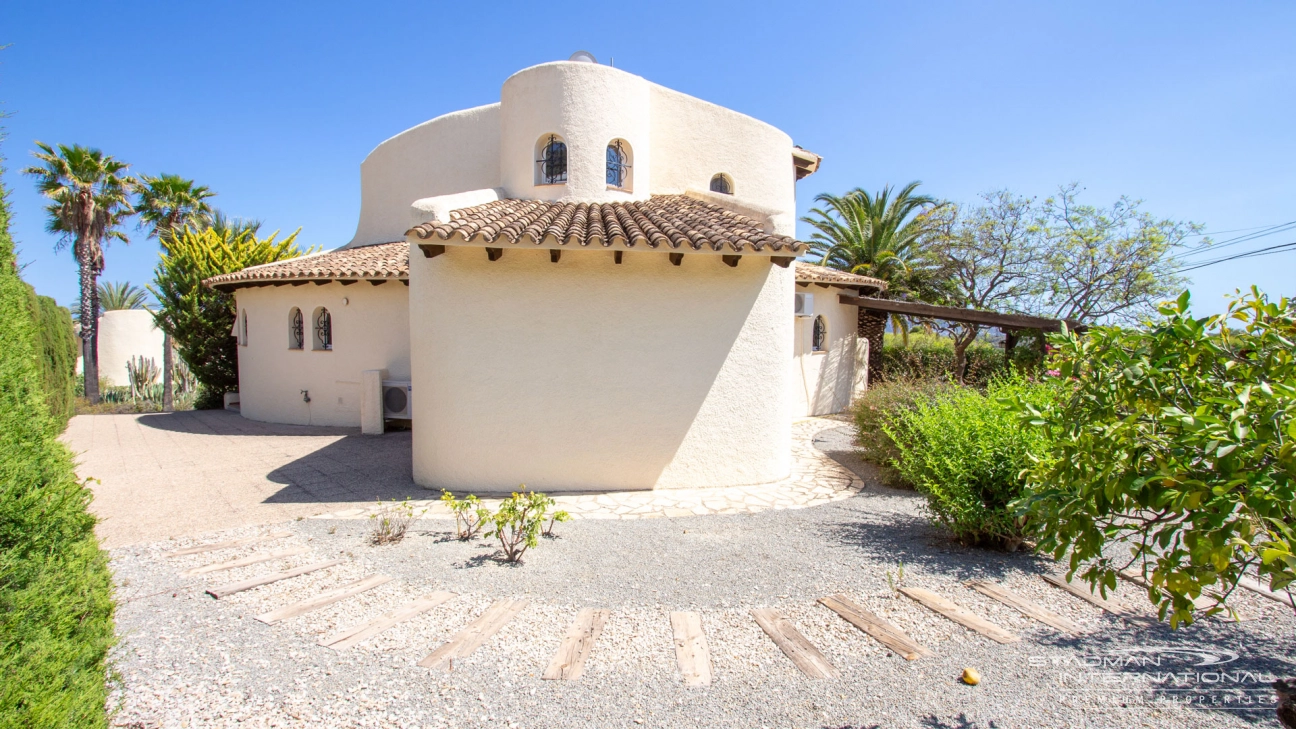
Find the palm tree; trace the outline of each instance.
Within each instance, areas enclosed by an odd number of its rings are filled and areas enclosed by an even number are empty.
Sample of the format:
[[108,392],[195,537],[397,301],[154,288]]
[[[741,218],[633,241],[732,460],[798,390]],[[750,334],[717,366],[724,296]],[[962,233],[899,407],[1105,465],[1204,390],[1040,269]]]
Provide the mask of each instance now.
[[234,240],[245,233],[249,233],[255,237],[263,223],[259,220],[230,217],[218,210],[214,210],[209,221],[206,226],[226,240]]
[[198,226],[210,224],[213,210],[206,200],[216,195],[210,189],[174,174],[164,173],[156,177],[140,176],[134,188],[137,196],[135,208],[139,215],[139,227],[150,228],[149,236],[160,240],[187,225]]
[[[148,309],[147,291],[128,282],[115,283],[111,282],[98,282],[97,287],[97,295],[98,309],[96,313],[96,317],[104,311]],[[78,297],[73,303],[73,320],[80,324],[81,299]]]
[[[858,187],[840,196],[824,193],[814,199],[824,207],[815,207],[802,220],[817,229],[809,241],[812,254],[820,258],[820,265],[881,279],[888,283],[887,297],[900,297],[913,292],[911,284],[919,282],[926,260],[922,244],[928,227],[928,216],[939,203],[934,197],[914,194],[921,181],[912,181],[894,194],[890,185],[875,195]],[[859,324],[860,333],[870,340],[869,367],[874,373],[881,365],[882,340],[886,319],[884,315],[862,311]],[[908,327],[898,315],[893,320],[894,328],[908,341]]]
[[37,178],[38,191],[53,202],[46,206],[47,215],[46,230],[59,234],[56,251],[70,243],[80,271],[82,337],[84,348],[83,367],[86,397],[93,403],[98,403],[97,330],[98,293],[96,283],[104,268],[103,247],[112,239],[128,242],[127,236],[116,228],[134,211],[128,196],[133,180],[124,174],[129,166],[95,148],[61,145],[56,150],[47,144],[36,142],[39,151],[32,153],[42,164],[26,168],[22,172]]

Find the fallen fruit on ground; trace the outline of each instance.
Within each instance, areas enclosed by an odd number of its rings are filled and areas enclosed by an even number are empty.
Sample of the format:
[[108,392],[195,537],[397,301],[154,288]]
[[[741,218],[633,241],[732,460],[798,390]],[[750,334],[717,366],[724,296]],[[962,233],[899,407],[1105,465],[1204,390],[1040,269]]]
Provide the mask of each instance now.
[[964,668],[961,679],[964,683],[974,686],[979,684],[981,679],[978,671],[974,668]]

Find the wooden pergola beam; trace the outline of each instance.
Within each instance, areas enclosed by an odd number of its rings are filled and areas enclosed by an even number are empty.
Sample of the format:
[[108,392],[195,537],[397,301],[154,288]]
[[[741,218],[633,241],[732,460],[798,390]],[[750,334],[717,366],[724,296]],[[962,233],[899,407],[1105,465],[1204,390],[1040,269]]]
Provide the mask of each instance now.
[[[880,299],[842,294],[839,298],[840,303],[878,312],[899,314],[996,327],[1006,331],[1028,329],[1040,329],[1046,331],[1057,331],[1061,329],[1062,320],[1040,317],[992,312],[911,302]],[[1087,327],[1079,323],[1066,321],[1067,326],[1074,331],[1084,331]]]

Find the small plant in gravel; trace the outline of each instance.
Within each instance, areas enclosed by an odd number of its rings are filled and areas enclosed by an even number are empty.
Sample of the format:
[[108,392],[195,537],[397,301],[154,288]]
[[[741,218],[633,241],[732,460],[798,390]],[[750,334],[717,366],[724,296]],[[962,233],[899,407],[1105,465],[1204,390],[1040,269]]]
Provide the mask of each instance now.
[[451,492],[443,489],[441,500],[448,508],[454,516],[455,520],[457,538],[461,540],[468,540],[474,537],[486,524],[490,517],[490,511],[482,506],[477,496],[471,494],[462,500],[456,499]]
[[[508,562],[515,563],[520,561],[526,550],[537,545],[554,500],[543,493],[528,491],[523,484],[520,492],[515,492],[508,498],[502,501],[498,510],[490,516],[490,528],[484,536],[497,538]],[[557,520],[557,513],[552,517]]]
[[374,545],[380,545],[399,542],[403,537],[415,518],[413,506],[407,497],[404,501],[378,502],[378,510],[368,517],[375,522],[373,529],[370,535],[370,542]]
[[[564,523],[571,520],[570,514],[564,510],[560,510],[551,514],[548,522],[543,531],[543,536],[552,538],[555,537],[554,530],[556,523]],[[551,506],[553,502],[551,498],[550,502]]]
[[896,592],[903,582],[904,576],[904,563],[901,559],[898,563],[897,571],[894,574],[890,569],[886,572],[888,584],[892,592]]

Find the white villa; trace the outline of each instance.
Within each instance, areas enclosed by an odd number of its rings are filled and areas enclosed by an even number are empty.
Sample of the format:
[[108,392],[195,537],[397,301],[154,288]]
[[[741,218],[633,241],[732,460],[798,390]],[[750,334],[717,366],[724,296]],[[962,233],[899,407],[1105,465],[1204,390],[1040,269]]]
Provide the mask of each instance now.
[[361,214],[353,240],[337,250],[224,275],[206,283],[236,293],[241,414],[250,419],[281,423],[351,426],[381,434],[385,419],[411,421],[414,479],[424,487],[496,492],[525,484],[543,491],[719,487],[768,483],[789,475],[792,419],[844,410],[866,381],[867,342],[857,335],[858,309],[838,302],[838,294],[877,293],[884,283],[794,261],[807,247],[795,239],[795,182],[815,172],[821,160],[766,123],[669,89],[587,58],[525,68],[504,81],[499,102],[434,118],[382,142],[361,164]]

